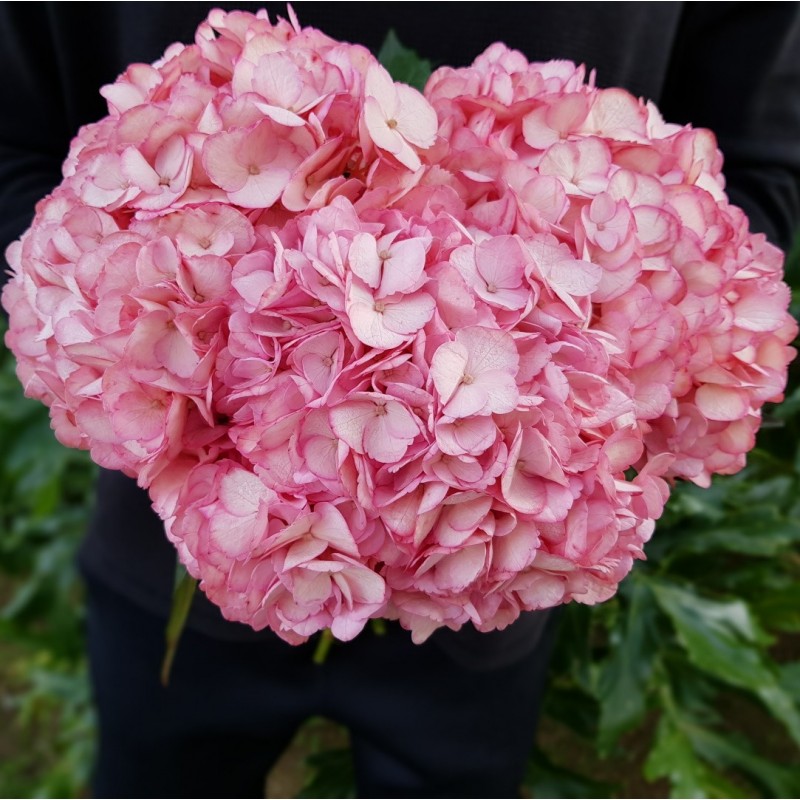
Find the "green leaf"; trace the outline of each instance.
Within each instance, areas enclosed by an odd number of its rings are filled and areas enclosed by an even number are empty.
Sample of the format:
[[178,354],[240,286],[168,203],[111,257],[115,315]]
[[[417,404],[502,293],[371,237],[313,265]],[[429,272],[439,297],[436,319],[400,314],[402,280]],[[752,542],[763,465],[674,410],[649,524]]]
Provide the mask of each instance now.
[[[722,564],[722,558],[717,565],[718,574],[710,576],[706,582],[716,584],[721,587],[726,595],[747,598],[750,603],[761,600],[772,592],[782,590],[796,581],[787,568],[790,562],[785,553],[780,560],[741,559],[735,563]],[[705,569],[714,568],[714,563],[708,563]]]
[[[701,596],[692,589],[662,580],[654,579],[650,583],[658,603],[671,618],[684,642],[694,645],[706,639],[712,656],[729,655],[725,648],[731,647],[735,650],[745,644],[750,648],[754,645],[768,646],[774,641],[758,624],[746,603],[741,600],[720,600]],[[747,682],[756,674],[761,674],[760,654],[748,656],[746,663],[741,665],[726,665],[725,670],[733,670],[732,675],[741,675],[742,682]],[[699,654],[707,652],[702,648],[689,651]]]
[[308,757],[306,762],[311,770],[311,774],[297,798],[356,798],[355,777],[355,772],[350,748],[336,748],[316,753]]
[[422,91],[432,70],[430,61],[419,57],[416,52],[404,46],[398,38],[394,30],[390,30],[378,54],[378,59],[390,74],[393,80],[407,84]]
[[41,589],[41,584],[34,574],[32,578],[22,583],[12,596],[11,600],[2,608],[0,615],[4,619],[12,619],[24,611],[33,601]]
[[800,697],[800,661],[790,662],[791,663],[782,664],[779,668],[779,680],[782,687],[791,695],[795,697]]
[[539,748],[535,748],[529,759],[523,785],[533,797],[560,798],[607,798],[616,794],[615,787],[597,781],[556,764]]
[[652,595],[644,579],[631,580],[630,598],[625,615],[620,617],[617,630],[612,631],[611,655],[599,667],[596,692],[600,705],[598,744],[601,753],[607,753],[621,733],[635,726],[643,719],[646,709],[646,690],[652,671],[654,656],[658,649],[658,640],[655,635],[655,621],[657,610]]
[[794,583],[780,588],[775,587],[752,603],[754,611],[764,624],[774,629],[790,632],[800,632],[800,584]]
[[751,692],[761,699],[775,718],[783,723],[794,740],[800,745],[800,710],[795,699],[782,688],[777,671],[762,650],[773,641],[759,626],[748,605],[740,600],[711,600],[676,585],[654,580],[651,585],[659,604],[672,620],[681,643],[693,664],[701,670],[725,683]]
[[[724,519],[723,503],[727,490],[724,481],[716,481],[708,488],[702,488],[690,483],[681,483],[676,486],[667,505],[665,523],[676,517],[680,519],[687,517],[702,518],[712,522],[718,522]],[[662,530],[666,525],[659,522],[659,526]]]
[[735,520],[729,520],[733,524],[717,527],[693,529],[687,533],[670,553],[672,557],[703,554],[711,552],[731,552],[754,556],[771,557],[778,555],[800,541],[800,522],[789,520],[764,521],[744,520],[739,517]]
[[800,796],[800,767],[786,767],[773,763],[754,752],[752,743],[745,740],[741,741],[729,734],[723,736],[718,733],[697,725],[683,725],[684,729],[694,749],[698,754],[718,768],[739,771],[745,775],[771,796],[787,798]]
[[698,758],[691,740],[670,714],[664,714],[659,722],[656,733],[655,742],[644,766],[644,775],[651,782],[663,777],[671,782],[671,798],[723,798],[748,797],[740,789],[724,777],[710,768]]

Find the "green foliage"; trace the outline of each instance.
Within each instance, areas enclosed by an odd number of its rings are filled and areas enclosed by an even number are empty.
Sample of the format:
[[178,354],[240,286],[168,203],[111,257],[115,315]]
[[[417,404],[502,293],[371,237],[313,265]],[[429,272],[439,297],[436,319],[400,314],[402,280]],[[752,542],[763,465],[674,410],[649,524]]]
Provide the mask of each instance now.
[[384,42],[378,55],[378,59],[387,70],[395,81],[402,82],[422,91],[431,72],[431,64],[429,60],[420,58],[414,51],[404,46],[398,38],[394,30],[390,30]]
[[13,714],[13,723],[6,728],[2,745],[19,753],[0,765],[0,796],[71,797],[85,793],[93,746],[93,714],[90,703],[83,644],[80,587],[74,563],[76,545],[85,528],[94,469],[86,454],[66,449],[56,441],[50,428],[46,409],[38,403],[22,398],[11,357],[0,347],[0,515],[0,689],[5,707]]
[[352,756],[350,749],[338,747],[332,749],[322,750],[311,755],[307,759],[307,764],[309,768],[309,777],[298,796],[300,798],[355,798],[355,775]]
[[596,668],[596,696],[603,699],[599,706],[599,719],[597,725],[597,743],[601,753],[608,753],[619,735],[642,722],[647,710],[647,687],[653,674],[655,653],[658,646],[655,623],[657,612],[650,587],[642,581],[634,581],[625,587],[627,602],[626,612],[612,631],[609,657]]
[[535,797],[562,798],[606,798],[611,796],[615,788],[609,784],[594,780],[589,777],[579,774],[573,770],[560,766],[553,762],[546,752],[536,746],[528,762],[528,770],[524,781],[533,791]]
[[41,649],[4,667],[5,679],[11,674],[18,678],[17,689],[9,695],[8,702],[16,717],[15,724],[5,732],[16,737],[24,746],[19,748],[15,758],[0,765],[0,797],[85,797],[94,750],[95,718],[90,699],[85,665],[82,660],[56,659],[53,650]]

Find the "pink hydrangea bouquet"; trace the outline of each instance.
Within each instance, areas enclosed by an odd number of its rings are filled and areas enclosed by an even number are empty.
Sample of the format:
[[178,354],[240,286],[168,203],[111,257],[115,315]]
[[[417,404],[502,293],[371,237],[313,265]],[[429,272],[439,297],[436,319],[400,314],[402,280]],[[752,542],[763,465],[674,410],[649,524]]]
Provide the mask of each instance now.
[[457,629],[469,620],[482,631],[506,627],[522,612],[568,602],[596,603],[611,597],[650,537],[676,477],[707,485],[712,474],[738,471],[754,441],[764,402],[781,398],[794,335],[780,251],[749,231],[747,217],[726,199],[719,152],[711,132],[664,122],[656,107],[617,88],[597,89],[593,76],[568,61],[530,63],[519,53],[495,43],[466,69],[441,68],[432,75],[423,94],[394,80],[368,51],[289,21],[217,9],[199,26],[194,45],[174,44],[154,65],[135,64],[103,91],[110,114],[75,137],[58,188],[38,205],[33,225],[7,252],[14,274],[2,297],[11,319],[8,337],[26,393],[49,405],[56,435],[67,446],[89,449],[97,463],[133,476],[147,489],[183,564],[225,616],[298,643],[323,628],[347,641],[373,617],[396,619],[420,642],[442,625]]

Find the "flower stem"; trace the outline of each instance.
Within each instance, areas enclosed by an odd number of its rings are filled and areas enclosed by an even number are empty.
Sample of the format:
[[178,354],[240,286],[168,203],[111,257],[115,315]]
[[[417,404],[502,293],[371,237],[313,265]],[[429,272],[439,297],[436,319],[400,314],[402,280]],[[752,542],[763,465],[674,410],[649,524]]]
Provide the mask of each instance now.
[[178,644],[190,609],[193,596],[198,582],[188,574],[180,564],[177,569],[170,613],[165,633],[166,647],[161,670],[161,682],[163,686],[167,687]]
[[313,662],[318,665],[324,664],[334,639],[330,629],[326,629],[322,631],[313,656]]

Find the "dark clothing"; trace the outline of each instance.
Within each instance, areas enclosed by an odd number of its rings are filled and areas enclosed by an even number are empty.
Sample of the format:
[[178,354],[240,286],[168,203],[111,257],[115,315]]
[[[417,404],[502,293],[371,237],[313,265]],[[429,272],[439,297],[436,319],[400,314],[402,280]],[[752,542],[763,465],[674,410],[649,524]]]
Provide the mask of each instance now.
[[147,613],[102,584],[89,581],[89,649],[100,724],[99,758],[93,788],[96,797],[263,797],[264,777],[304,720],[319,714],[349,727],[359,795],[365,797],[517,797],[536,727],[554,630],[552,619],[537,649],[512,664],[489,671],[457,670],[439,648],[429,643],[418,646],[396,625],[379,637],[369,628],[348,645],[334,644],[322,666],[312,662],[313,643],[293,648],[277,640],[260,642],[223,642],[194,631],[185,631],[175,661],[170,686],[165,689],[157,680],[163,651],[164,619]]
[[[493,41],[501,40],[535,60],[566,58],[596,69],[599,86],[622,86],[658,104],[667,120],[713,128],[727,157],[725,169],[730,196],[750,215],[752,226],[786,248],[800,214],[800,15],[796,3],[529,3],[499,4],[299,3],[293,4],[302,24],[316,26],[335,38],[361,42],[376,52],[390,27],[396,30],[400,40],[437,64],[465,65]],[[131,62],[156,60],[171,41],[191,41],[195,29],[210,7],[267,8],[273,16],[287,12],[281,3],[121,3],[5,3],[0,6],[0,187],[0,248],[19,235],[29,223],[34,203],[59,181],[59,167],[77,127],[107,113],[98,86],[111,81]],[[103,472],[99,485],[97,512],[82,551],[83,567],[143,607],[162,615],[169,606],[175,555],[145,494],[119,473]],[[457,637],[445,631],[435,637],[460,660],[489,665],[518,657],[532,647],[543,624],[542,615],[527,615],[503,634],[487,638],[469,630]],[[225,622],[216,608],[198,595],[188,626],[221,639],[248,640],[259,636],[245,626]]]

